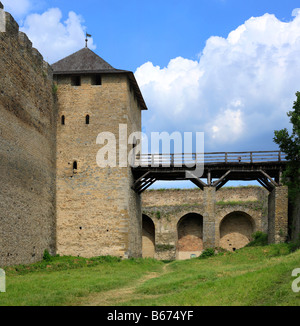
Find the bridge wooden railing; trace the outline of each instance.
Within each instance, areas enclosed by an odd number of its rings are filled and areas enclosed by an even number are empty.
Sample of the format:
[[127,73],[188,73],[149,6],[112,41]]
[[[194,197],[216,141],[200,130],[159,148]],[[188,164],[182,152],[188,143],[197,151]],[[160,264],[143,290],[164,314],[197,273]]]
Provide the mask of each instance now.
[[173,167],[192,166],[196,163],[213,164],[247,163],[256,163],[279,162],[285,161],[285,153],[278,151],[252,151],[250,152],[215,152],[200,154],[195,153],[173,154],[140,154],[136,155],[136,160],[134,164],[136,167],[140,166],[145,167],[150,166],[154,167],[163,166],[175,166]]

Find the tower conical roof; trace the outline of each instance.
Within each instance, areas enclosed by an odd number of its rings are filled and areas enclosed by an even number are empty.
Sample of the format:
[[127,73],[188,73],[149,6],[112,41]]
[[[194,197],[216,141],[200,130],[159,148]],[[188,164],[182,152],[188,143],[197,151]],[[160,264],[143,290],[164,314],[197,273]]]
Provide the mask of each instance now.
[[114,68],[108,63],[90,49],[86,47],[51,65],[55,75],[58,74],[71,73],[69,74],[78,73],[86,73],[109,72],[122,72],[119,70]]

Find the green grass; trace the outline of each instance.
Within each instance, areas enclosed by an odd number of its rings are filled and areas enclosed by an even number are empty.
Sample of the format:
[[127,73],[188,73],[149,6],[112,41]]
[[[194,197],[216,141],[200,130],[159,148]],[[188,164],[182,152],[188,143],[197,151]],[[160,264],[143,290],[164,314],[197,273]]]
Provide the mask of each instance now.
[[293,279],[291,275],[293,269],[300,268],[300,251],[290,254],[288,245],[281,244],[264,247],[246,248],[230,253],[221,254],[212,258],[173,262],[169,266],[169,272],[160,278],[151,280],[142,285],[137,291],[150,296],[156,295],[156,299],[133,300],[123,304],[127,305],[153,305],[204,306],[220,305],[232,306],[300,305],[300,294],[292,293],[291,286]]
[[0,293],[0,306],[51,306],[70,305],[81,297],[87,296],[91,293],[95,293],[117,288],[122,287],[139,278],[149,271],[158,271],[164,263],[149,259],[121,260],[111,257],[101,257],[92,259],[88,259],[69,257],[56,257],[50,262],[43,262],[31,265],[6,268],[6,293]]
[[[211,257],[201,259],[197,258],[185,261],[159,262],[152,259],[139,259],[121,260],[113,257],[88,259],[69,257],[57,257],[48,262],[44,261],[33,265],[6,268],[7,278],[7,293],[0,293],[0,305],[4,306],[27,305],[68,305],[85,304],[93,297],[109,295],[109,290],[117,290],[122,292],[122,288],[133,287],[127,297],[113,295],[113,305],[150,306],[246,306],[269,306],[300,305],[300,293],[294,293],[291,288],[294,279],[291,275],[293,270],[300,267],[300,250],[290,253],[290,246],[285,244],[243,248],[233,253],[223,252]],[[156,272],[155,277],[148,279],[147,274]]]
[[249,201],[225,201],[224,200],[216,202],[216,205],[221,206],[232,206],[252,204],[256,205],[260,207],[262,207],[263,203],[260,201],[254,200],[256,201],[247,200]]

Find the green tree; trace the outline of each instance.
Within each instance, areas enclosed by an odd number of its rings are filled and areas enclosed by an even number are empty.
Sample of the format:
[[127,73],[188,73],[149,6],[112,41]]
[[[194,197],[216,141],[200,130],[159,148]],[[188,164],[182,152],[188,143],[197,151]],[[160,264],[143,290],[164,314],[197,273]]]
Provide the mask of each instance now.
[[297,99],[294,103],[293,110],[287,113],[288,117],[290,117],[290,121],[293,126],[292,132],[291,136],[286,128],[275,132],[274,142],[279,145],[281,151],[286,152],[286,158],[288,161],[287,169],[283,174],[283,182],[289,186],[289,194],[291,199],[294,200],[297,193],[300,193],[300,92],[297,92],[296,95]]

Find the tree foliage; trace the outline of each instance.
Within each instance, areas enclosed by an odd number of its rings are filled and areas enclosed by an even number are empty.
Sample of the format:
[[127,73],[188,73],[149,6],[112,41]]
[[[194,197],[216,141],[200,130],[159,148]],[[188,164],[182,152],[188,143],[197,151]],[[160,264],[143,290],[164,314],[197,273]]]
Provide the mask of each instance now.
[[279,145],[281,151],[286,152],[286,158],[288,161],[287,169],[283,174],[283,182],[289,186],[289,194],[292,201],[299,192],[300,194],[300,92],[297,92],[296,95],[297,99],[294,103],[293,110],[289,111],[287,114],[293,126],[291,136],[286,128],[275,132],[274,142]]

